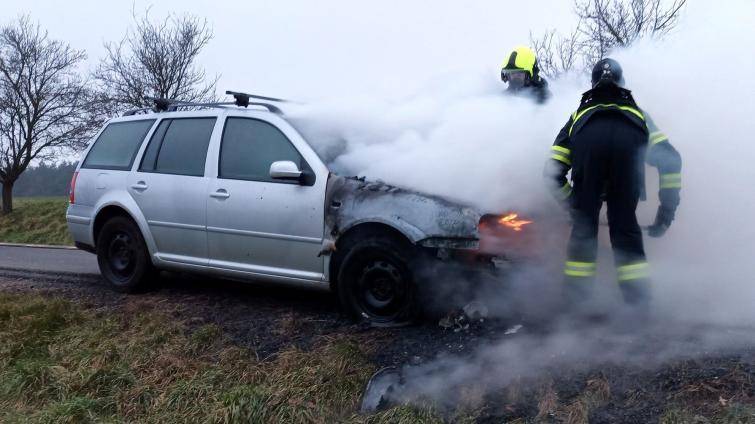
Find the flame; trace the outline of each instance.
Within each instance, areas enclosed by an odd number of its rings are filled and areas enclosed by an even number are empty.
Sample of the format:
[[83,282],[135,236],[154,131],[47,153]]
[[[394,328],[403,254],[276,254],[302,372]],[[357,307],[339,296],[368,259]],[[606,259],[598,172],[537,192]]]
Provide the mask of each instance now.
[[526,225],[531,224],[533,221],[518,219],[518,213],[509,213],[508,215],[504,216],[498,220],[499,223],[507,227],[511,228],[515,231],[521,231],[522,227]]

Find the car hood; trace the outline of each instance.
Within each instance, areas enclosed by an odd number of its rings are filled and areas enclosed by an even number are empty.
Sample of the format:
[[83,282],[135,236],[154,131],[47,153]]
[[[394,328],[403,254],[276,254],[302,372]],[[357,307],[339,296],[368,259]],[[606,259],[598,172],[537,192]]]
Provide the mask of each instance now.
[[412,242],[434,247],[447,246],[455,239],[458,243],[458,247],[474,247],[472,241],[476,242],[478,238],[478,224],[482,215],[470,206],[441,197],[390,185],[380,181],[371,181],[364,178],[344,177],[336,175],[330,175],[326,197],[326,224],[331,235],[336,236],[354,226],[363,223],[372,222],[386,224],[400,231]]

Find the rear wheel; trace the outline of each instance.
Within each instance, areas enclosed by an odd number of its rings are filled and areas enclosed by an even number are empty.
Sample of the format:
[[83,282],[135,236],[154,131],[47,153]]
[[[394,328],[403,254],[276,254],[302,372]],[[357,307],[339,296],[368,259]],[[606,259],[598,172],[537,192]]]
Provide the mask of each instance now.
[[367,321],[378,326],[392,326],[403,325],[413,322],[419,315],[419,308],[417,304],[417,289],[412,264],[415,256],[413,250],[406,243],[389,236],[370,236],[350,242],[340,248],[345,252],[338,275],[337,290],[340,302],[350,315],[359,320]]
[[135,292],[145,288],[153,274],[153,268],[148,250],[138,227],[130,218],[118,216],[107,221],[103,226],[98,235],[96,249],[99,268],[103,276],[115,290],[128,293]]

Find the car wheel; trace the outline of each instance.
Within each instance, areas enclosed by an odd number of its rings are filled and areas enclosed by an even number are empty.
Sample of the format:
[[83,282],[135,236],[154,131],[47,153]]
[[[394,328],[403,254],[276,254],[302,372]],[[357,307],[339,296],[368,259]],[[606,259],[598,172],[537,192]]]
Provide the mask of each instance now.
[[153,273],[153,268],[146,244],[137,225],[129,218],[118,216],[107,221],[103,226],[98,235],[96,249],[99,268],[103,276],[111,285],[114,289],[120,292],[131,293],[144,289]]
[[412,265],[414,255],[411,247],[390,237],[370,236],[355,241],[348,246],[341,246],[346,252],[338,274],[337,291],[341,304],[351,316],[362,321],[367,321],[376,326],[396,326],[410,324],[419,316],[419,308],[417,304],[417,290]]

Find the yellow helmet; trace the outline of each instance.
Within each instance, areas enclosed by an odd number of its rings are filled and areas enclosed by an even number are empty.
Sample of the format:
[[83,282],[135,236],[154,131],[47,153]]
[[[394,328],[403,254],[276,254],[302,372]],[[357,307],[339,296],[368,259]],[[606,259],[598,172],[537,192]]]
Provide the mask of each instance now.
[[501,76],[504,81],[508,79],[507,75],[514,72],[519,72],[526,71],[531,79],[537,76],[539,72],[536,56],[533,50],[525,46],[516,46],[502,65]]

